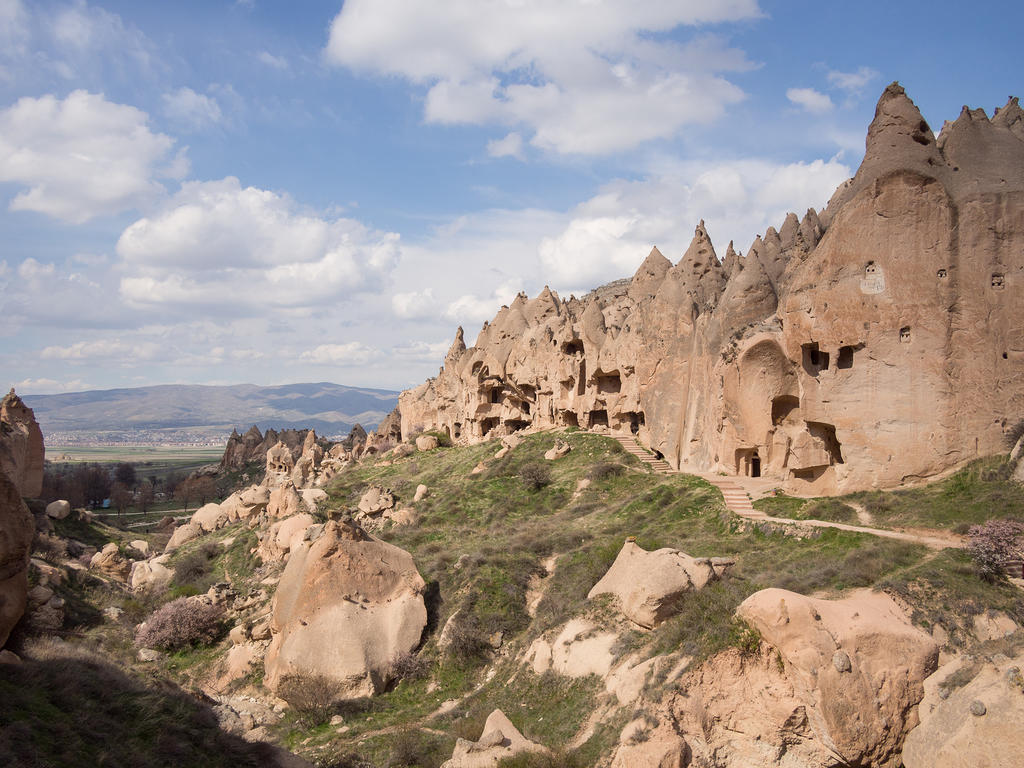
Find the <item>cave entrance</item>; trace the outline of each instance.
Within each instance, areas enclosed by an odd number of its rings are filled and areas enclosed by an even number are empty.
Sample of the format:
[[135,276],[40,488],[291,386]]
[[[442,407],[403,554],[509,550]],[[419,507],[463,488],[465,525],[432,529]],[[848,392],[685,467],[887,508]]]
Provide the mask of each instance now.
[[750,477],[761,477],[761,461],[756,451],[750,460]]
[[645,417],[643,412],[628,412],[623,414],[624,419],[628,419],[630,432],[635,435],[639,432],[640,427],[645,426]]
[[795,410],[799,409],[799,398],[791,395],[781,395],[772,399],[772,413],[771,411],[772,424],[776,426],[781,425]]
[[530,423],[524,420],[507,420],[505,425],[509,433],[520,431],[527,428]]
[[499,424],[499,418],[486,418],[481,421],[481,436],[484,437],[494,428]]
[[561,410],[559,413],[559,421],[562,426],[570,427],[579,427],[579,423],[577,415],[574,411],[568,410]]
[[588,426],[592,429],[598,426],[609,427],[608,410],[601,409],[599,410],[590,410]]
[[757,477],[761,477],[761,460],[757,448],[742,448],[735,451],[735,470],[737,476]]

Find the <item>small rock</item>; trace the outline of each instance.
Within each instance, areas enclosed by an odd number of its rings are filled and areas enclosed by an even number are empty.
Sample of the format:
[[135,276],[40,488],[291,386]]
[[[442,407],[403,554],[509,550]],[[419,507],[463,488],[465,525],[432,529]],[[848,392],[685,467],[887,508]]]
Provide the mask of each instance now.
[[417,450],[423,452],[433,450],[439,447],[439,441],[434,435],[421,435],[415,439]]
[[833,656],[833,664],[837,671],[841,673],[851,671],[852,667],[851,661],[847,653],[841,650],[837,650]]
[[973,700],[970,705],[970,711],[972,715],[979,717],[985,715],[987,711],[985,704],[979,700]]
[[154,649],[143,648],[138,651],[138,660],[144,662],[156,662],[161,656],[160,652]]
[[340,715],[335,715],[330,718],[330,724],[333,726],[341,726],[344,722],[344,718]]
[[418,502],[427,497],[429,490],[427,486],[423,484],[419,484],[416,489],[414,497],[414,501]]

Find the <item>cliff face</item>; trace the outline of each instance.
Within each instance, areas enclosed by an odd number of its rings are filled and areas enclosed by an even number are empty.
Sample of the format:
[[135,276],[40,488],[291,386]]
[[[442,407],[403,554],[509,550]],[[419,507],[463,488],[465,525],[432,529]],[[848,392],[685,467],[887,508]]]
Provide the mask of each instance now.
[[33,413],[12,390],[0,402],[0,472],[4,473],[17,489],[21,497],[36,498],[41,493],[44,463],[44,448],[42,434]]
[[456,441],[473,442],[524,429],[568,425],[631,433],[677,468],[772,477],[794,493],[829,493],[895,485],[936,475],[975,457],[1000,451],[1005,429],[1024,416],[1024,320],[1020,312],[1024,282],[1024,112],[1014,98],[990,120],[983,111],[967,109],[936,138],[900,85],[885,89],[868,132],[865,158],[855,177],[840,187],[824,211],[788,216],[778,231],[771,227],[741,258],[730,246],[720,261],[701,222],[683,258],[673,266],[655,247],[634,276],[565,302],[547,288],[532,301],[522,294],[482,329],[473,347],[466,348],[460,328],[438,376],[399,397],[403,435],[428,427],[446,430]]

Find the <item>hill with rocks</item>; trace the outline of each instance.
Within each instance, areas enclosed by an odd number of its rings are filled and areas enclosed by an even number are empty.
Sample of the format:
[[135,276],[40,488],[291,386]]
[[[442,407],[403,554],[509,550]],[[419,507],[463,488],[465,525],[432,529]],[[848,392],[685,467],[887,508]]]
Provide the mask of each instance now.
[[936,137],[902,87],[893,82],[882,94],[867,136],[865,157],[856,175],[837,190],[824,210],[788,215],[779,229],[769,228],[741,257],[731,242],[720,259],[701,221],[685,254],[674,264],[654,248],[631,279],[614,282],[579,298],[563,299],[547,288],[532,300],[522,293],[485,325],[470,348],[460,327],[439,375],[400,396],[402,434],[434,428],[465,444],[532,429],[573,426],[635,437],[676,469],[771,478],[793,493],[816,494],[898,486],[940,476],[974,459],[997,452],[1024,411],[1024,173],[1024,113],[1014,97],[990,119],[983,110],[967,108]]

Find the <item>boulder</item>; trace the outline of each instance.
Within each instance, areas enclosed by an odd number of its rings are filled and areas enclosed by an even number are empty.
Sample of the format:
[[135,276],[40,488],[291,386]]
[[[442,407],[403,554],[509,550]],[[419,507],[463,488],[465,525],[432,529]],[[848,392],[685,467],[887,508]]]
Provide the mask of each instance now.
[[318,532],[293,547],[274,597],[271,626],[273,637],[265,659],[266,685],[276,692],[285,678],[326,678],[334,687],[329,696],[335,699],[358,698],[376,693],[387,683],[394,660],[417,647],[426,623],[426,610],[422,594],[426,586],[408,552],[370,536],[354,524],[328,520]]
[[814,732],[818,740],[849,764],[897,767],[906,733],[918,723],[916,706],[924,694],[924,679],[935,670],[939,645],[927,634],[912,625],[889,596],[863,589],[842,600],[815,599],[779,589],[766,589],[749,596],[739,607],[736,614],[756,629],[766,643],[774,648],[804,707],[808,729]]
[[198,525],[203,532],[213,532],[227,525],[229,521],[228,513],[223,509],[219,503],[207,503],[194,512],[191,518],[192,523]]
[[407,443],[400,443],[393,448],[391,452],[392,458],[405,458],[415,453],[415,448]]
[[359,511],[366,515],[371,517],[379,515],[385,511],[393,508],[395,504],[395,499],[393,494],[390,490],[378,485],[371,485],[360,499],[358,506]]
[[199,524],[191,521],[183,525],[179,526],[174,529],[170,539],[166,545],[164,551],[169,553],[186,543],[199,537],[204,532]]
[[392,521],[395,526],[409,526],[416,525],[420,518],[418,513],[413,509],[408,507],[404,507],[399,509],[390,509],[383,513],[382,517]]
[[140,539],[129,541],[129,546],[144,558],[151,556],[151,546],[148,541]]
[[439,448],[439,441],[434,435],[419,435],[415,441],[417,450],[423,452],[433,450]]
[[531,646],[527,654],[527,660],[532,666],[534,672],[539,675],[551,670],[563,675],[576,678],[596,675],[602,678],[607,677],[616,658],[612,649],[618,638],[618,634],[601,630],[590,621],[580,618],[574,618],[568,622],[552,640],[538,638]]
[[301,540],[307,528],[315,524],[316,520],[306,512],[274,522],[261,541],[258,550],[258,556],[266,562],[282,562],[296,543]]
[[311,512],[315,512],[320,504],[328,500],[328,494],[322,488],[304,488],[299,492],[306,509]]
[[629,723],[623,730],[610,768],[685,768],[691,764],[691,753],[688,743],[666,723],[660,721],[653,727],[643,717]]
[[66,500],[57,500],[48,504],[45,511],[47,516],[53,519],[63,519],[67,518],[71,511],[71,504]]
[[503,760],[523,752],[547,752],[544,747],[525,738],[501,710],[496,709],[487,717],[479,741],[473,743],[459,737],[454,748],[452,758],[442,764],[441,768],[491,768]]
[[173,578],[174,572],[167,567],[168,555],[163,555],[154,559],[136,561],[132,563],[129,580],[129,585],[133,591],[156,591],[167,587]]
[[427,486],[423,484],[419,484],[416,489],[414,496],[414,502],[418,502],[427,497],[429,493],[429,490]]
[[984,660],[975,677],[961,687],[942,685],[969,662],[956,660],[940,669],[925,681],[925,696],[918,708],[920,724],[909,733],[903,745],[902,760],[906,768],[997,768],[1022,764],[1020,723],[1024,723],[1024,654],[1010,659],[1003,655],[995,655]]
[[571,451],[571,447],[569,443],[563,440],[557,440],[552,448],[545,452],[544,457],[547,460],[555,460],[565,456]]
[[0,648],[5,643],[11,630],[24,613],[27,601],[28,583],[27,577],[30,558],[30,551],[35,529],[32,515],[22,499],[17,487],[8,478],[4,472],[0,470]]
[[267,506],[267,513],[272,518],[283,518],[290,517],[305,510],[306,506],[294,484],[290,480],[286,480],[282,484],[270,491]]
[[682,551],[666,548],[650,552],[643,550],[635,542],[627,540],[613,564],[603,577],[589,592],[588,599],[604,594],[613,594],[619,599],[622,611],[627,618],[644,628],[651,628],[678,612],[681,602],[687,593],[703,588],[709,581],[716,578],[715,571],[709,559],[691,557]]
[[131,562],[120,553],[119,545],[115,542],[109,542],[91,558],[89,567],[117,580],[127,582],[131,567]]

